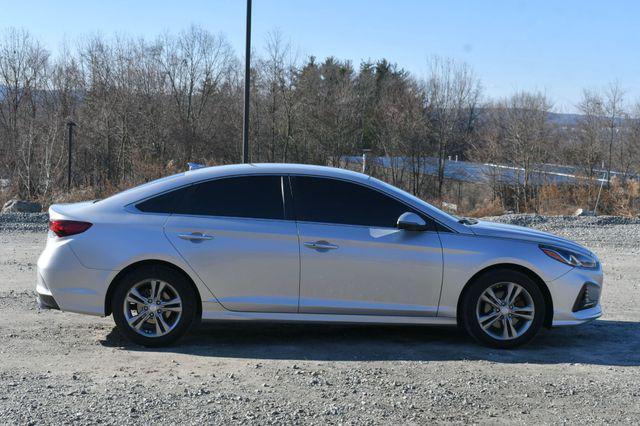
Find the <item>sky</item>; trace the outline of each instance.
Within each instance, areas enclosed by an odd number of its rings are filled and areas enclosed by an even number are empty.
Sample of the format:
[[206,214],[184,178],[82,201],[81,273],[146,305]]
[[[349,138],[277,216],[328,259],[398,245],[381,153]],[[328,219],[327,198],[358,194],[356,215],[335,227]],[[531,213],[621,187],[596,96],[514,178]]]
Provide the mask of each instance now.
[[[330,56],[351,60],[356,65],[363,61],[385,58],[419,77],[426,77],[429,58],[436,56],[448,57],[469,64],[481,80],[486,97],[500,98],[522,90],[540,91],[550,96],[558,112],[574,112],[584,88],[602,90],[616,80],[626,92],[625,99],[630,102],[640,101],[640,1],[634,0],[382,0],[253,0],[252,43],[255,52],[260,53],[270,32],[277,30],[302,56],[313,55],[321,59]],[[55,53],[64,40],[72,45],[82,36],[89,34],[126,34],[153,39],[164,31],[178,32],[194,24],[225,35],[240,56],[244,51],[246,1],[242,0],[102,0],[0,0],[0,31],[8,27],[25,28]]]

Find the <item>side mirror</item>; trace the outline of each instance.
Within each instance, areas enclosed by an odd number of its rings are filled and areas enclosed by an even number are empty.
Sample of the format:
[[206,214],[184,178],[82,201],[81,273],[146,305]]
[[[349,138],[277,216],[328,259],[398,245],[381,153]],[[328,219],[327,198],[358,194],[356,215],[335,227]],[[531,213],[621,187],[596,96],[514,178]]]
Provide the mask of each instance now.
[[410,212],[405,212],[398,218],[397,223],[397,228],[400,229],[410,231],[422,231],[427,230],[427,224],[423,218],[414,213]]

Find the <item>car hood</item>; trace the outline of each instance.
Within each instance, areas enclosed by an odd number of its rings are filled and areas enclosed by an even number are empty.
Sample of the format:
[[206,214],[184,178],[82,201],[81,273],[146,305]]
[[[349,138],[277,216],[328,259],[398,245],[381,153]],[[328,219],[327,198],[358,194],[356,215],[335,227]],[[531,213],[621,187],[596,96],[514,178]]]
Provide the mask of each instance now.
[[528,241],[557,246],[578,251],[587,254],[593,255],[593,253],[579,244],[567,239],[557,236],[553,234],[525,227],[481,220],[476,223],[467,227],[475,234],[481,236],[512,239]]

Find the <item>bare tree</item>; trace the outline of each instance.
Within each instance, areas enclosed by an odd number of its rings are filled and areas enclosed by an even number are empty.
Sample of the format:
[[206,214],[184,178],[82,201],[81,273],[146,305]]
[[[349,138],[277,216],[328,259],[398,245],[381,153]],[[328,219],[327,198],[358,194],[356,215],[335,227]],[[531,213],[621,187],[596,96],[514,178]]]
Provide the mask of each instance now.
[[547,160],[553,129],[549,121],[549,112],[551,108],[551,103],[546,96],[540,93],[533,93],[521,92],[507,99],[500,101],[491,107],[490,120],[490,131],[484,135],[488,141],[487,149],[490,157],[495,163],[513,166],[513,180],[510,187],[513,191],[513,207],[518,211],[525,211],[531,208],[538,208],[533,203],[535,186],[531,185],[531,179],[536,166]]
[[258,118],[260,125],[258,137],[254,144],[255,158],[260,159],[264,156],[265,161],[279,161],[286,162],[295,143],[295,131],[294,124],[296,112],[297,100],[295,96],[295,85],[297,56],[289,43],[284,41],[282,34],[278,31],[274,31],[268,34],[266,42],[266,57],[258,61],[257,87],[259,92],[254,95],[260,98],[257,113],[263,116]]
[[159,43],[161,51],[158,59],[161,69],[165,74],[169,93],[174,103],[174,112],[179,119],[179,135],[184,145],[181,158],[185,160],[192,158],[194,147],[203,134],[214,130],[212,126],[212,118],[207,113],[207,107],[230,73],[232,67],[237,65],[232,49],[224,37],[220,36],[215,36],[199,27],[193,26],[176,37],[166,34]]
[[431,69],[426,81],[427,113],[427,118],[431,125],[433,139],[437,148],[438,167],[437,190],[438,199],[442,197],[444,180],[445,160],[448,155],[463,154],[465,145],[472,138],[478,115],[478,109],[481,93],[480,83],[469,66],[463,63],[458,63],[452,60],[435,57],[431,62]]
[[615,82],[610,84],[605,93],[605,99],[604,108],[607,119],[606,123],[608,132],[608,143],[607,166],[607,177],[608,183],[610,183],[613,157],[613,147],[618,139],[620,127],[624,112],[623,107],[623,102],[624,92],[620,87],[619,83]]
[[33,195],[35,188],[34,176],[37,172],[36,153],[43,130],[38,125],[40,107],[38,96],[45,88],[48,54],[25,30],[8,29],[0,43],[0,125],[4,134],[3,141],[0,145],[5,170],[18,175],[20,192],[29,197]]

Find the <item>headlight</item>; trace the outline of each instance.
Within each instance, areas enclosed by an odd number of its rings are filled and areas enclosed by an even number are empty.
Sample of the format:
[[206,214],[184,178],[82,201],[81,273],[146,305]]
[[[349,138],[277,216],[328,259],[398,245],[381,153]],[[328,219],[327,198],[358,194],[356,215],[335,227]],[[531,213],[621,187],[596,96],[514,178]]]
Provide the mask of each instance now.
[[596,269],[598,266],[598,261],[594,256],[590,256],[570,250],[550,246],[540,245],[541,250],[550,257],[558,261],[573,267],[579,267],[589,269]]

